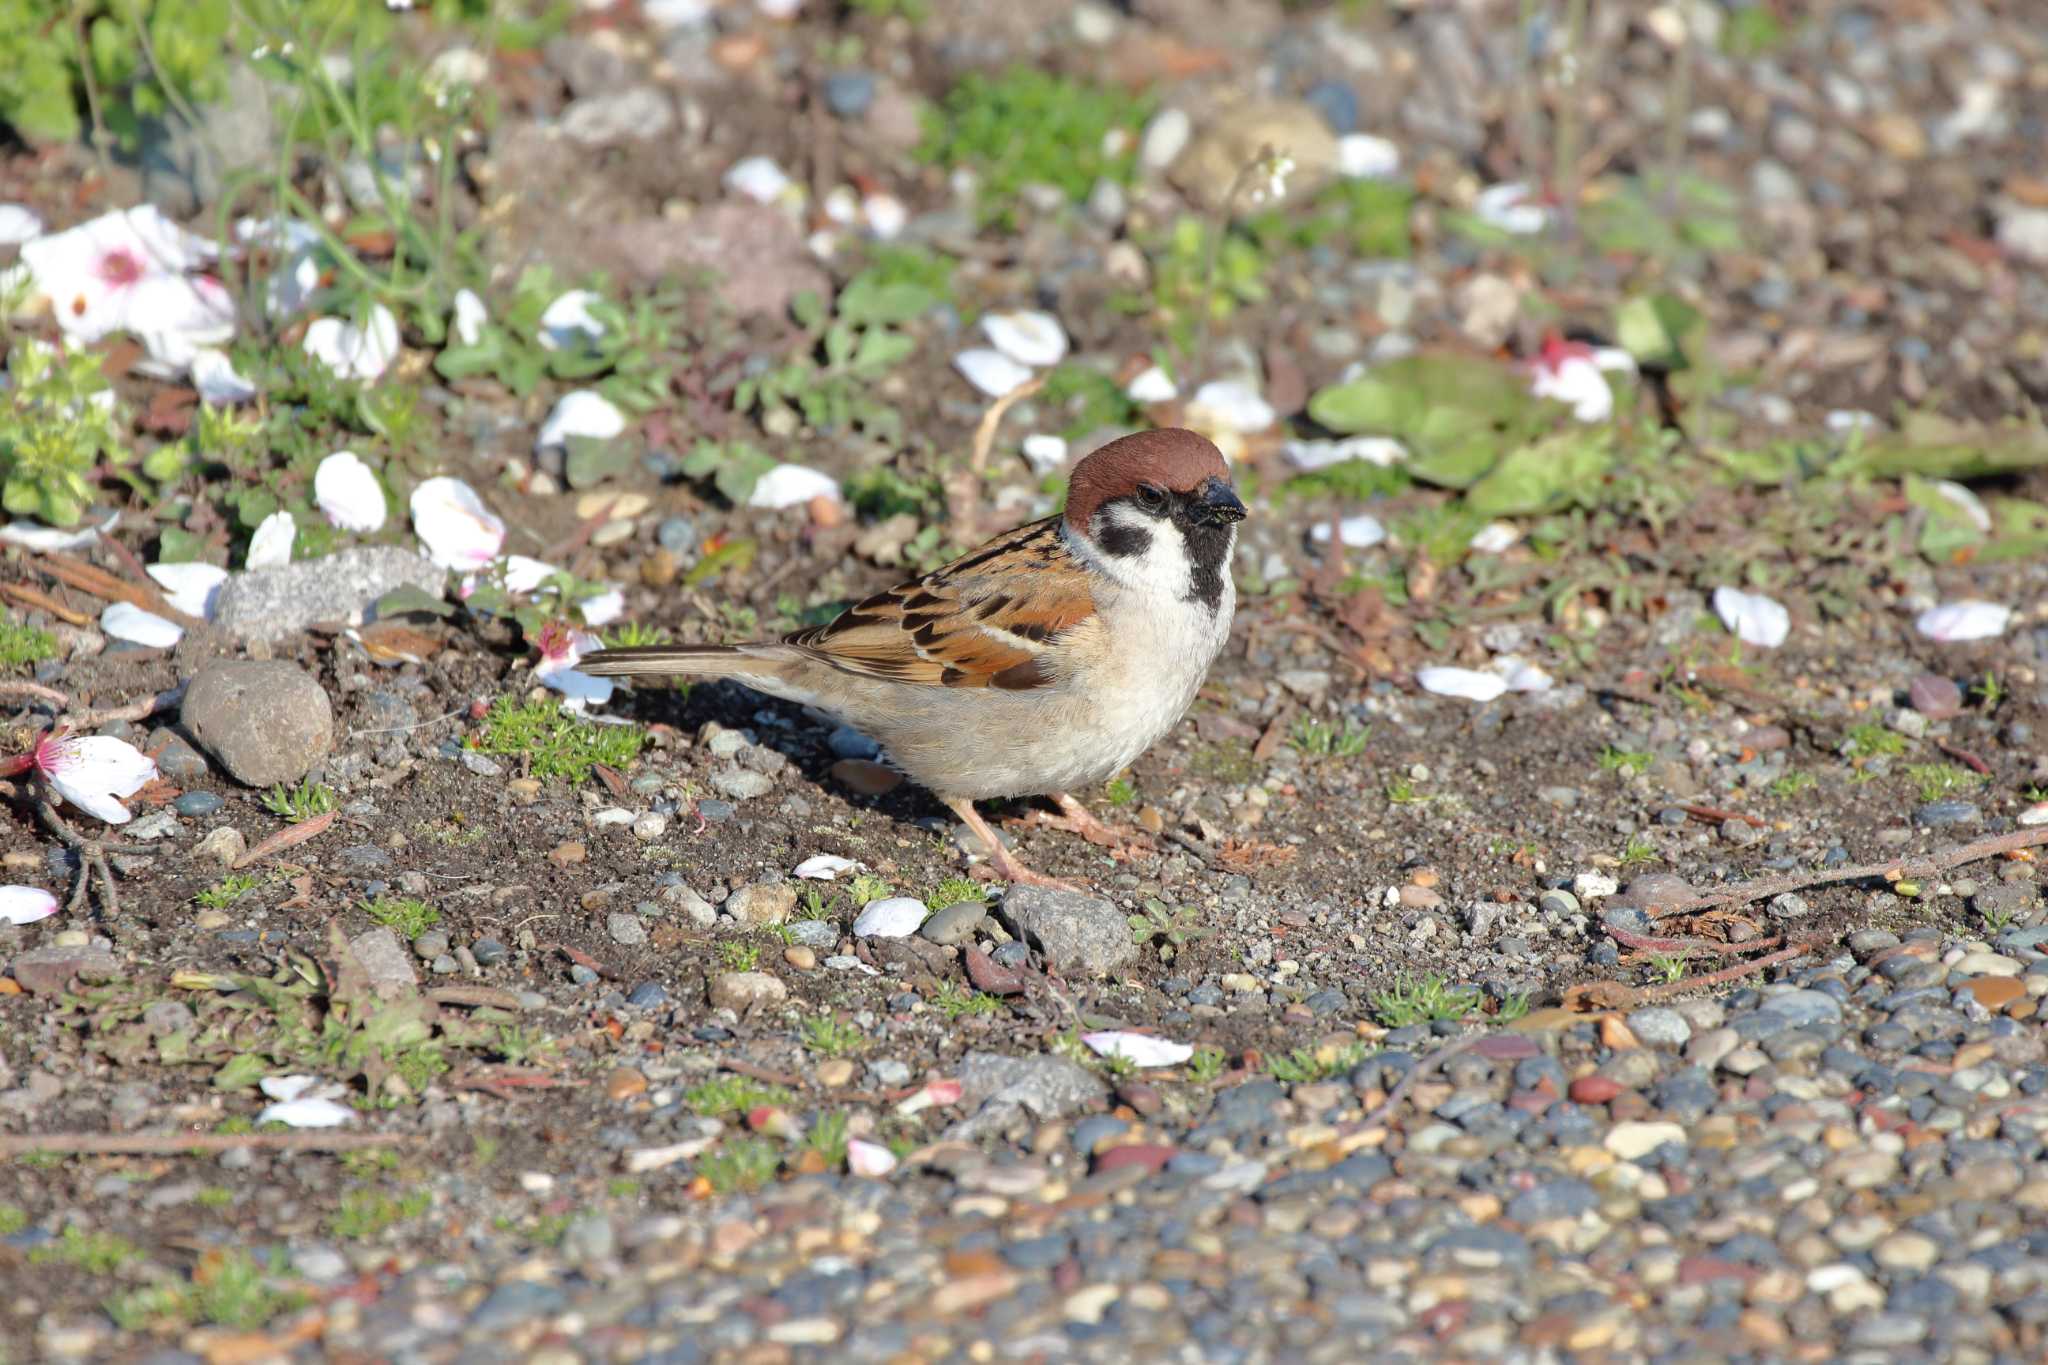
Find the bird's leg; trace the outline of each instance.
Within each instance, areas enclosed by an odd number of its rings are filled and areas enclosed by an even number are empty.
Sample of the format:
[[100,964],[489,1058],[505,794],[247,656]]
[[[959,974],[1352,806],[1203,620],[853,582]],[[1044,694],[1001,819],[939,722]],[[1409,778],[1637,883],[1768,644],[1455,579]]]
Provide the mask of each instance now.
[[963,799],[946,799],[945,804],[982,840],[989,850],[991,866],[1007,881],[1066,890],[1078,889],[1067,883],[1037,873],[1024,866],[1010,851],[974,808],[970,800]]
[[66,907],[67,912],[76,914],[89,908],[90,889],[95,880],[99,883],[107,918],[119,917],[120,905],[114,875],[106,859],[107,848],[132,852],[133,846],[86,838],[72,828],[49,801],[38,795],[33,802],[39,817],[48,829],[78,855],[79,866]]
[[1062,830],[1079,836],[1091,843],[1110,850],[1115,854],[1129,855],[1133,849],[1149,849],[1154,846],[1149,836],[1138,830],[1118,830],[1095,817],[1079,800],[1064,792],[1055,792],[1049,796],[1060,808],[1062,815],[1054,816],[1041,811],[1033,811],[1028,818],[1028,823]]

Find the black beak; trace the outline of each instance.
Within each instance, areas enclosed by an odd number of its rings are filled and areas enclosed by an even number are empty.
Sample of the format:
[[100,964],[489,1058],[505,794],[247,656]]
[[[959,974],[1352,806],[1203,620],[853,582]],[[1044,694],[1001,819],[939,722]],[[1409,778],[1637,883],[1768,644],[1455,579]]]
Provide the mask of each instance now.
[[1248,510],[1228,483],[1219,477],[1210,477],[1191,502],[1190,509],[1196,522],[1209,525],[1224,525],[1244,520]]

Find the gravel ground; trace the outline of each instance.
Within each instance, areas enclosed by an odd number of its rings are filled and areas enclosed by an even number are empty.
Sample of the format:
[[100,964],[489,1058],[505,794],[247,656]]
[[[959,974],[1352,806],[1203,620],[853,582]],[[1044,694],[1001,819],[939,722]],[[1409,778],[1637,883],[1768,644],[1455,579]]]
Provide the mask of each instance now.
[[[492,743],[494,702],[546,696],[506,623],[407,615],[403,634],[334,624],[402,583],[437,591],[442,574],[388,544],[235,578],[212,627],[148,650],[21,610],[65,645],[32,676],[84,708],[164,701],[98,727],[153,752],[162,773],[110,858],[122,901],[0,932],[0,1360],[676,1361],[2048,1360],[2048,924],[2036,875],[2048,809],[2048,573],[2040,547],[1941,551],[1906,476],[1968,474],[1985,498],[2048,500],[2039,456],[1821,478],[1857,428],[1995,444],[1988,425],[2048,400],[2048,49],[2024,4],[1707,6],[1682,143],[1688,166],[1735,196],[1742,244],[1698,249],[1504,243],[1451,229],[1484,183],[1541,172],[1550,126],[1518,101],[1514,5],[1140,4],[1126,8],[945,5],[916,27],[868,14],[779,25],[729,5],[713,27],[592,20],[500,73],[507,112],[476,172],[496,263],[637,271],[632,228],[704,201],[743,154],[900,193],[914,244],[960,243],[959,301],[922,320],[917,360],[879,385],[910,428],[893,471],[936,478],[984,412],[949,364],[976,306],[1035,300],[1111,369],[1150,352],[1153,324],[1110,306],[1142,237],[1203,188],[1142,168],[1132,187],[983,233],[942,172],[908,157],[907,97],[1014,59],[1155,85],[1146,141],[1207,125],[1233,93],[1301,98],[1330,128],[1390,139],[1418,196],[1407,259],[1362,260],[1327,242],[1290,247],[1213,338],[1304,438],[1306,397],[1358,361],[1435,350],[1494,360],[1655,285],[1699,307],[1715,390],[1689,399],[1690,440],[1775,452],[1803,472],[1741,483],[1711,475],[1674,439],[1668,482],[1518,520],[1518,544],[1447,566],[1416,550],[1456,497],[1419,483],[1381,495],[1294,483],[1273,431],[1238,448],[1251,487],[1238,630],[1189,721],[1092,805],[1155,844],[1121,859],[1005,810],[1026,860],[1094,893],[1001,892],[930,798],[876,777],[864,738],[724,684],[623,697],[645,746],[566,776]],[[737,373],[773,359],[791,295],[836,280],[791,225],[727,203],[741,248],[696,261],[759,288],[598,503],[526,455],[539,407],[486,384],[408,379],[528,552],[555,545],[580,579],[624,582],[629,615],[697,640],[783,611],[857,596],[901,576],[922,522],[736,507],[676,472],[696,423],[726,423]],[[1586,42],[1586,180],[1657,165],[1674,77],[1663,10],[1597,5]],[[24,802],[0,804],[0,880],[64,890],[88,870]],[[1416,669],[1528,656],[1555,684],[1479,704],[1422,690]],[[1709,596],[1726,583],[1769,592],[1792,610],[1783,649],[1744,649],[1716,624]],[[301,1073],[341,1087],[335,1129],[268,1124],[258,1081]],[[49,210],[90,160],[74,150],[0,161],[0,189]],[[1942,644],[1914,625],[1929,607],[1965,599],[2014,609],[1997,638]],[[803,431],[790,446],[842,479],[877,467],[877,442]],[[1394,535],[1334,557],[1309,529],[1369,509]],[[1040,493],[1005,435],[989,501],[1019,516]],[[753,566],[703,586],[680,577],[737,535],[758,542]],[[307,777],[335,806],[288,823],[262,789]],[[631,137],[654,89],[678,142]],[[22,736],[63,708],[10,693]],[[1017,433],[1071,416],[1045,401],[1012,413]],[[7,581],[55,584],[10,547]]]

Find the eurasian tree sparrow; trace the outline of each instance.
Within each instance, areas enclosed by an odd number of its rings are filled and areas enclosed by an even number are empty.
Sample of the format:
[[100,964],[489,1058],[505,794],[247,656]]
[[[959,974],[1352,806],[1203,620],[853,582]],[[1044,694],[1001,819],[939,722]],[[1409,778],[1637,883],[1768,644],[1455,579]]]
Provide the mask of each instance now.
[[797,632],[778,642],[614,648],[583,657],[581,671],[599,675],[674,674],[729,677],[761,692],[831,712],[881,743],[891,764],[936,793],[987,845],[995,870],[1010,881],[1059,885],[1021,865],[973,808],[974,800],[1050,794],[1078,831],[1101,833],[1101,825],[1068,793],[1123,770],[1181,718],[1227,638],[1235,606],[1230,564],[1237,522],[1246,515],[1218,448],[1194,431],[1162,428],[1117,439],[1081,461],[1072,475],[1064,514],[1025,525],[922,577],[864,600],[827,624]]

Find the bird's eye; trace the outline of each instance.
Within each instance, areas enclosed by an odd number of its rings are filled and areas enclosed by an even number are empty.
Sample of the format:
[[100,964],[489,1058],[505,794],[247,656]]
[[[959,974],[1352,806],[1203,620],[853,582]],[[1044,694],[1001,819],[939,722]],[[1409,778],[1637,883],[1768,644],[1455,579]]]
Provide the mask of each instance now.
[[1167,504],[1167,496],[1164,490],[1155,485],[1147,483],[1139,485],[1134,494],[1134,500],[1139,510],[1155,514],[1163,511]]

